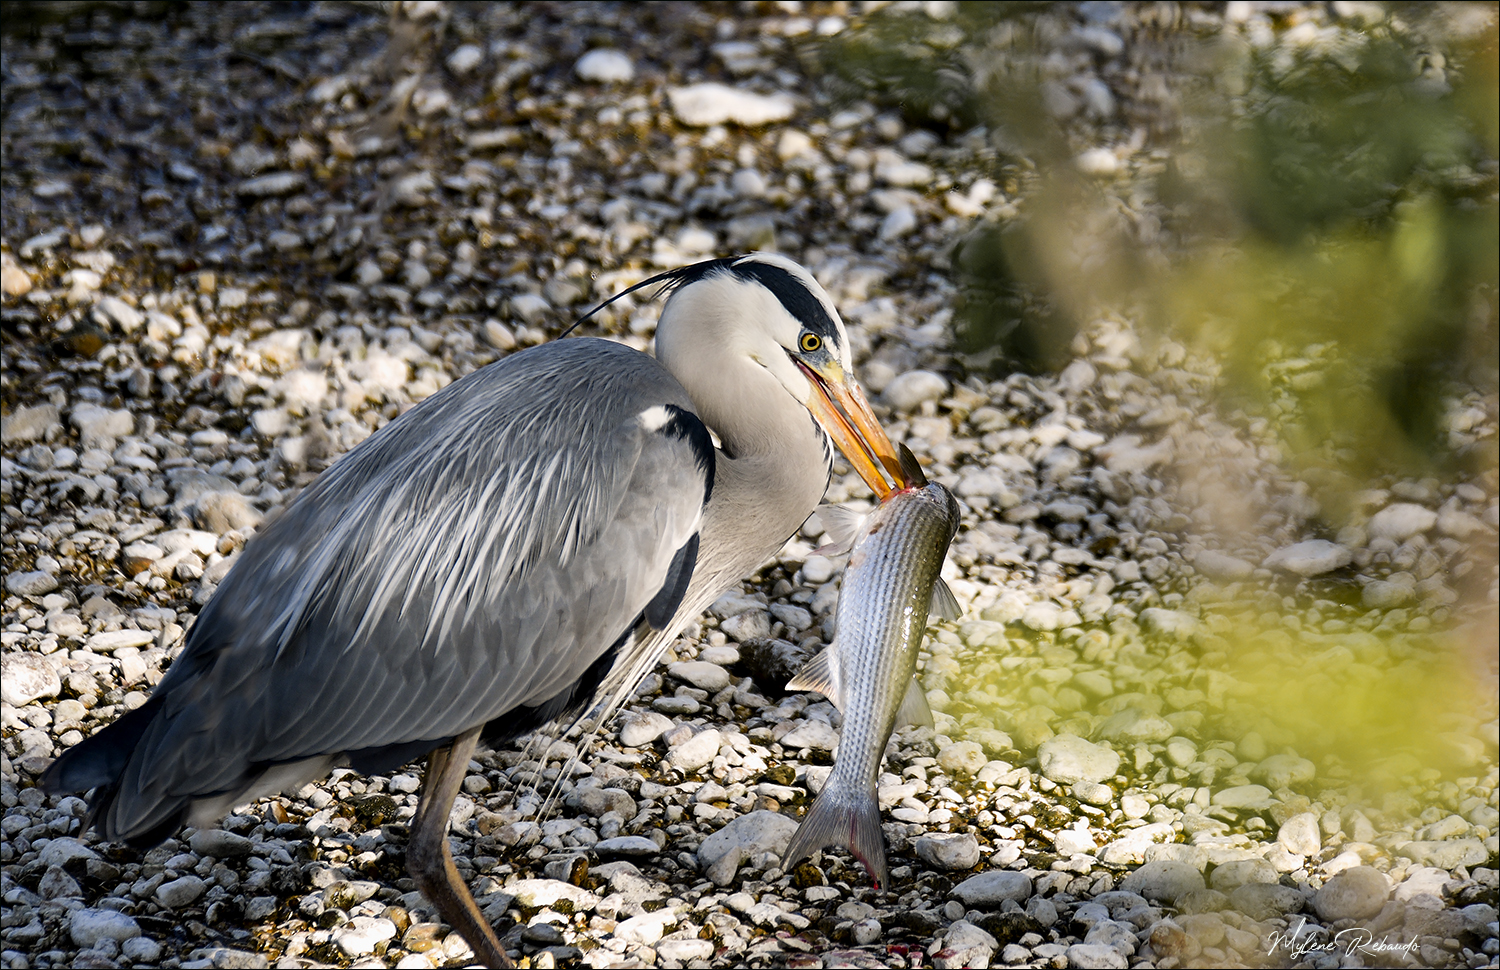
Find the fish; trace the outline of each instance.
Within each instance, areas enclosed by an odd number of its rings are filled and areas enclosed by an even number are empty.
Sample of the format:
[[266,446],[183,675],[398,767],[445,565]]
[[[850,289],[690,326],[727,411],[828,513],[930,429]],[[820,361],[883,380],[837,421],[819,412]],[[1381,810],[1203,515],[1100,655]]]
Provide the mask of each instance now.
[[819,511],[835,548],[853,542],[837,608],[834,641],[787,683],[788,690],[816,691],[826,696],[842,712],[843,724],[833,770],[784,852],[782,868],[787,871],[825,846],[848,847],[881,889],[890,885],[877,791],[878,770],[890,735],[898,722],[932,725],[932,716],[914,669],[930,614],[956,620],[959,606],[939,574],[959,522],[959,505],[950,491],[939,483],[929,483],[915,457],[903,444],[899,450],[905,483],[862,519]]

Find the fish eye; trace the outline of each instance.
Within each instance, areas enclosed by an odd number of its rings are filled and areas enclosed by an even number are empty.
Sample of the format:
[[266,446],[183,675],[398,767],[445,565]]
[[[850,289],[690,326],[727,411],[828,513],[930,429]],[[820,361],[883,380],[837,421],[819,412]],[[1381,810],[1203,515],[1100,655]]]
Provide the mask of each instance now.
[[806,353],[812,353],[818,351],[822,345],[822,341],[820,337],[813,333],[809,332],[803,334],[799,340],[799,344],[802,351]]

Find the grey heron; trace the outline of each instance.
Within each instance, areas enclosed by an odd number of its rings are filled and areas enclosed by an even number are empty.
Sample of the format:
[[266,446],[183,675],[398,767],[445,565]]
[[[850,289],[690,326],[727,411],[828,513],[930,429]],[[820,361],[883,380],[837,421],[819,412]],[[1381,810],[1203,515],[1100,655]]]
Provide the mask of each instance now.
[[510,966],[504,950],[455,870],[446,836],[451,807],[478,741],[508,741],[603,699],[614,709],[687,622],[781,547],[814,509],[829,481],[836,446],[878,495],[902,479],[895,453],[856,382],[846,331],[828,294],[803,267],[780,255],[759,253],[693,264],[652,279],[671,287],[656,333],[656,358],[603,339],[556,340],[509,356],[446,387],[385,426],[325,471],[248,544],[192,627],[183,650],[146,703],[60,756],[43,778],[50,791],[93,791],[90,818],[104,837],[146,846],[163,840],[182,823],[205,824],[255,797],[295,789],[339,766],[376,774],[430,755],[408,846],[408,867],[419,889],[489,966]]

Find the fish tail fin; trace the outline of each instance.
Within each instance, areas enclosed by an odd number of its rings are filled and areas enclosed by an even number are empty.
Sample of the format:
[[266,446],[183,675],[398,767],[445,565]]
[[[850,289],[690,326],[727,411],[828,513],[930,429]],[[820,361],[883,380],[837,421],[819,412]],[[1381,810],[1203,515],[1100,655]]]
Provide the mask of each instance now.
[[824,847],[837,846],[849,849],[864,866],[879,889],[889,888],[889,878],[878,799],[873,789],[833,784],[832,779],[820,794],[795,833],[783,856],[783,869],[788,870]]

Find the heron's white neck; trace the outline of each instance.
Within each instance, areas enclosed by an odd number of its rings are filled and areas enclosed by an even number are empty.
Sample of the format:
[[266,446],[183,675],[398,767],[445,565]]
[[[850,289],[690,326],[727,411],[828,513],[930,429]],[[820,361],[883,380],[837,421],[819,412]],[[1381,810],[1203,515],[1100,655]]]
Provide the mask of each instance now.
[[663,362],[686,389],[699,416],[724,445],[717,457],[713,495],[705,514],[701,565],[717,575],[709,582],[721,588],[739,580],[775,553],[815,508],[826,488],[829,472],[827,439],[808,411],[766,368],[735,347],[709,347],[700,342],[687,353],[674,341],[671,352],[663,355]]

